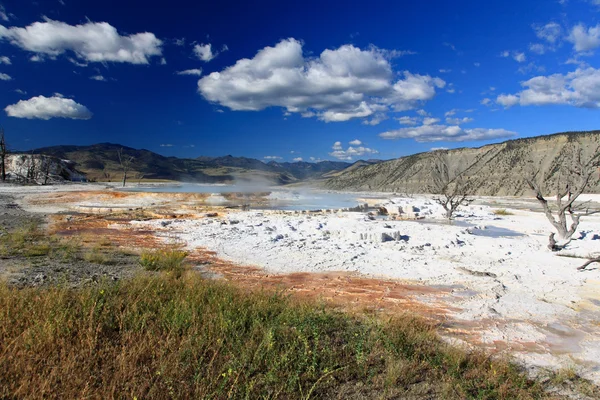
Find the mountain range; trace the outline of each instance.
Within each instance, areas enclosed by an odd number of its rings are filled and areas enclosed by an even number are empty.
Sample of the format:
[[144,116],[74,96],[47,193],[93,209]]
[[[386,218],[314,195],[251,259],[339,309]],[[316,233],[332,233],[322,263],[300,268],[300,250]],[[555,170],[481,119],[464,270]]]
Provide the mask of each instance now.
[[132,159],[128,179],[148,179],[211,183],[228,183],[256,179],[278,184],[285,184],[307,179],[319,179],[325,174],[335,171],[341,171],[353,164],[335,161],[280,163],[273,161],[266,163],[256,159],[244,157],[236,157],[229,155],[221,157],[200,157],[192,159],[163,156],[148,150],[138,149],[111,143],[102,143],[86,146],[77,146],[65,145],[39,148],[32,151],[36,154],[42,154],[74,162],[77,170],[82,172],[91,180],[121,180],[122,170],[119,161],[119,151],[121,151],[123,159]]

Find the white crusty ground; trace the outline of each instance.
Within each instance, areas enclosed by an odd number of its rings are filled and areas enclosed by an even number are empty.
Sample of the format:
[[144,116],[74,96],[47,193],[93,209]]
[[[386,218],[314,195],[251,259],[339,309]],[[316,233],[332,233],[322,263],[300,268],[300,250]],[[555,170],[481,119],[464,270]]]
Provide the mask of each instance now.
[[[524,351],[515,355],[532,365],[571,367],[574,363],[585,376],[600,382],[600,328],[597,322],[600,312],[600,268],[592,266],[589,271],[578,272],[576,268],[586,261],[580,258],[564,257],[547,249],[550,226],[543,213],[509,209],[515,215],[498,217],[493,212],[493,208],[482,205],[463,206],[454,224],[443,223],[442,208],[427,197],[405,199],[391,199],[396,205],[417,207],[426,218],[422,221],[371,220],[365,213],[347,212],[316,214],[279,213],[266,211],[232,212],[224,218],[204,218],[199,220],[153,221],[136,223],[167,230],[166,236],[185,241],[190,248],[201,247],[216,251],[221,258],[248,265],[257,265],[272,273],[339,271],[351,271],[374,277],[384,277],[418,281],[428,285],[456,286],[465,289],[454,299],[461,310],[454,316],[459,319],[478,321],[488,318],[492,321],[481,334],[483,342],[536,342],[542,350],[538,352]],[[600,219],[597,215],[582,219],[576,238],[561,254],[582,257],[600,254]],[[497,228],[508,229],[519,236],[489,237],[477,235]],[[473,276],[462,269],[490,273],[494,276]]]

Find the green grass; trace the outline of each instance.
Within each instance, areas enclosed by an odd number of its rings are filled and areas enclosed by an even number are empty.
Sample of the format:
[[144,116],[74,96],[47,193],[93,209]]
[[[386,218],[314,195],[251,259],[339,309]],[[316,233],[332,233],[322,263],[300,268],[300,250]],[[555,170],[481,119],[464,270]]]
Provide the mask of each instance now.
[[176,246],[172,246],[153,250],[146,250],[141,253],[140,258],[140,263],[146,270],[153,271],[181,271],[184,267],[184,261],[188,254],[183,250]]
[[61,287],[17,290],[0,284],[0,398],[44,397],[49,398],[199,398],[210,399],[233,398],[262,399],[357,398],[429,398],[520,399],[545,397],[541,385],[529,379],[515,366],[505,361],[492,359],[483,353],[469,353],[446,344],[438,338],[435,327],[411,315],[400,315],[384,320],[353,316],[332,310],[321,304],[300,301],[272,292],[251,293],[224,283],[204,280],[188,270],[178,278],[173,274],[140,275],[131,280],[81,289]]
[[33,259],[45,257],[66,262],[78,260],[84,260],[91,263],[107,265],[114,264],[115,251],[110,242],[104,239],[100,240],[97,244],[92,247],[85,247],[80,241],[75,238],[61,238],[50,235],[42,228],[40,223],[35,220],[21,227],[8,232],[4,232],[0,237],[0,258],[22,258]]

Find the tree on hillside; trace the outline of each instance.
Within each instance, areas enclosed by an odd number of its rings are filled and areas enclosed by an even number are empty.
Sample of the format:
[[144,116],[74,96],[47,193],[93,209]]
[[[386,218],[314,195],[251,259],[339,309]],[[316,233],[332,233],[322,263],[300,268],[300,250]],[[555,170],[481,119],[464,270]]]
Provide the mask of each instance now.
[[[579,196],[591,185],[600,180],[600,176],[595,179],[600,163],[600,145],[590,156],[584,159],[582,155],[582,149],[572,149],[570,154],[565,161],[563,168],[567,174],[560,174],[556,182],[555,194],[556,192],[556,207],[551,206],[544,196],[544,192],[550,192],[547,188],[548,182],[547,177],[541,174],[539,169],[533,172],[530,177],[526,179],[528,186],[535,192],[536,198],[541,205],[548,220],[557,231],[550,234],[548,247],[553,251],[560,251],[569,244],[580,222],[581,217],[586,216],[600,212],[600,210],[593,210],[589,208],[590,202],[576,203]],[[567,215],[572,222],[568,227]],[[558,234],[559,243],[557,243],[556,234]]]
[[6,180],[6,161],[7,149],[5,137],[4,128],[0,126],[0,176],[3,182]]
[[447,219],[451,220],[455,212],[461,205],[468,205],[474,200],[468,198],[472,190],[472,185],[470,181],[464,177],[464,172],[452,167],[448,159],[448,153],[444,151],[437,151],[433,154],[434,160],[434,164],[432,170],[433,185],[430,189],[433,195],[437,195],[433,199],[445,209]]
[[122,186],[125,187],[127,179],[127,175],[133,161],[134,161],[135,157],[123,154],[123,148],[119,148],[121,149],[117,150],[118,158],[121,167],[123,171],[123,175]]

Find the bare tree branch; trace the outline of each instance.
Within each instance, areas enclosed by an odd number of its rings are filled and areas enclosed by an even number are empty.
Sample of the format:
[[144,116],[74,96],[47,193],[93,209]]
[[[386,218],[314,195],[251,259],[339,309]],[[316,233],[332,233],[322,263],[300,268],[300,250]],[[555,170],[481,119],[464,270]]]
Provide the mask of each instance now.
[[[600,165],[600,145],[587,160],[582,160],[582,149],[573,150],[573,154],[564,166],[567,171],[566,177],[560,174],[556,184],[556,208],[554,212],[544,196],[542,186],[547,180],[545,176],[539,177],[539,170],[533,172],[530,177],[525,179],[526,183],[532,189],[546,216],[557,232],[558,238],[562,243],[557,243],[554,232],[549,237],[549,248],[553,251],[557,251],[566,247],[570,242],[579,225],[581,217],[590,215],[600,212],[600,210],[589,210],[589,202],[576,203],[579,196],[583,194],[594,178],[594,174]],[[567,216],[571,219],[571,223],[568,227]]]

